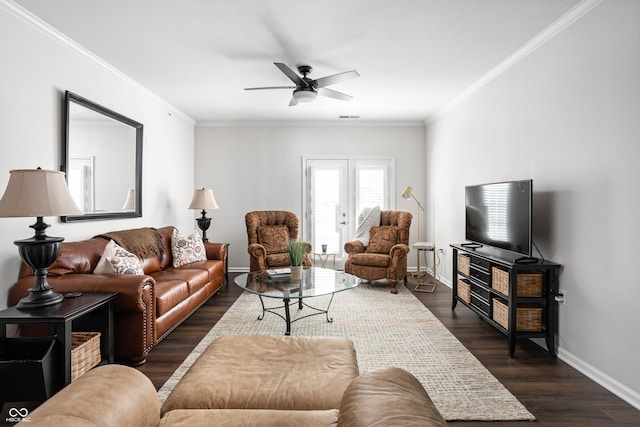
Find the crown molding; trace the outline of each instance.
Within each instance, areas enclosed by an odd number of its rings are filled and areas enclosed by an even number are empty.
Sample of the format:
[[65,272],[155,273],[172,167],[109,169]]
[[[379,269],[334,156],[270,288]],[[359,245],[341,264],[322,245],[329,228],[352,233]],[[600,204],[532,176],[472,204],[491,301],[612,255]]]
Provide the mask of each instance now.
[[125,82],[131,85],[144,94],[168,109],[170,115],[178,115],[195,126],[196,121],[192,118],[169,103],[121,71],[111,65],[90,51],[74,41],[21,6],[11,0],[0,0],[0,10],[4,10],[13,16],[29,26],[70,51],[89,60],[90,62],[116,76]]
[[449,103],[425,120],[425,125],[430,124],[451,110],[464,100],[495,79],[510,68],[574,23],[604,1],[605,0],[583,0],[519,49],[505,60],[482,77],[458,95]]
[[196,128],[229,127],[321,127],[425,127],[425,121],[360,121],[356,120],[352,121],[336,121],[332,120],[322,121],[240,121],[202,121],[196,123]]

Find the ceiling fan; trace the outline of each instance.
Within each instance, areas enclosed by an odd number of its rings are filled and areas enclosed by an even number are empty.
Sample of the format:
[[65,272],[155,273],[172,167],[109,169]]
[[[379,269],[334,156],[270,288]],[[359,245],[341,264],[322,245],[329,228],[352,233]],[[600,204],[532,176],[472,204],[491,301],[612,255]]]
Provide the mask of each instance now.
[[294,106],[301,102],[311,102],[316,99],[318,94],[340,100],[348,101],[354,98],[351,96],[325,87],[337,83],[354,78],[359,77],[359,73],[354,70],[331,75],[316,79],[309,78],[308,75],[312,71],[312,67],[308,65],[300,65],[296,68],[302,76],[300,76],[288,66],[282,63],[274,63],[296,86],[290,86],[259,87],[245,88],[245,90],[287,89],[293,89],[293,95],[288,106]]

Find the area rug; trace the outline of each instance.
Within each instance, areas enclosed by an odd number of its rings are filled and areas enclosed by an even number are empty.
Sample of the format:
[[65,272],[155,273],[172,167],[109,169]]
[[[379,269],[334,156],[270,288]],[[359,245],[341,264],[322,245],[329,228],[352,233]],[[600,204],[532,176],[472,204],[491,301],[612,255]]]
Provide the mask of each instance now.
[[[476,420],[480,421],[535,420],[533,416],[446,328],[407,288],[399,284],[397,295],[390,294],[388,286],[375,284],[362,284],[356,288],[336,294],[328,314],[335,320],[329,324],[324,315],[308,317],[292,324],[291,336],[312,336],[345,337],[354,340],[360,372],[386,366],[396,366],[409,371],[420,380],[445,420]],[[263,320],[257,320],[262,311],[257,295],[244,292],[161,388],[158,392],[159,400],[164,401],[172,389],[186,371],[208,345],[218,336],[238,334],[283,334],[285,329],[284,320],[267,312]],[[325,307],[329,300],[326,296],[308,300],[315,307]],[[300,311],[292,305],[292,319],[309,313],[308,307]],[[274,306],[281,300],[266,300]]]

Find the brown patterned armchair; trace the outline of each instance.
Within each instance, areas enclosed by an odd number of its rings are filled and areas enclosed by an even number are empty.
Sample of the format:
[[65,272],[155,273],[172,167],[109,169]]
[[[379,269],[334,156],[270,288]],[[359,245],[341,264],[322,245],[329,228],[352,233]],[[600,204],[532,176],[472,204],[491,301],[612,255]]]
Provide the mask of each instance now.
[[[297,239],[299,222],[295,214],[285,211],[255,211],[247,213],[245,217],[248,239],[248,251],[250,259],[250,271],[257,271],[271,268],[288,267],[290,264],[287,249],[288,239]],[[309,254],[311,250],[311,245],[307,243],[307,249],[304,262],[305,267],[311,265]]]
[[380,225],[371,227],[368,246],[364,246],[362,242],[357,240],[345,243],[344,248],[348,255],[344,268],[345,272],[366,280],[372,280],[387,279],[391,285],[391,293],[395,294],[398,292],[396,288],[398,280],[406,279],[407,271],[407,255],[409,251],[409,230],[412,218],[411,213],[400,211],[381,211]]

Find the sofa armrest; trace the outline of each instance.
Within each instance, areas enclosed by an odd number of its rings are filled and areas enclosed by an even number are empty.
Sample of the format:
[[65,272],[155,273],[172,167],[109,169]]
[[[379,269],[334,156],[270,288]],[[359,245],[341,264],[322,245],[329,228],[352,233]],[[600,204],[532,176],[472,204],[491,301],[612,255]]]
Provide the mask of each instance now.
[[392,258],[395,259],[405,256],[409,253],[409,249],[408,245],[404,244],[395,244],[391,249],[389,253]]
[[205,249],[206,251],[206,255],[208,260],[219,260],[226,261],[228,254],[227,244],[223,243],[216,243],[204,242]]
[[160,405],[155,388],[152,383],[146,376],[136,369],[120,365],[105,365],[89,371],[64,388],[29,414],[30,425],[37,426],[67,425],[90,426],[127,426],[152,427],[158,424],[160,416]]
[[[69,274],[58,276],[49,276],[48,281],[53,287],[55,292],[117,292],[118,296],[114,303],[114,308],[121,311],[143,311],[151,307],[153,292],[148,289],[155,287],[155,281],[151,276],[143,275],[136,276],[122,275]],[[22,298],[28,295],[28,289],[35,284],[35,276],[28,276],[18,281],[10,288],[8,301],[10,305],[15,305]]]
[[365,247],[361,241],[355,240],[354,241],[346,242],[344,246],[345,252],[347,252],[347,254],[351,255],[359,253],[364,253],[366,248]]
[[345,391],[341,403],[338,423],[338,427],[345,426],[353,427],[378,425],[403,427],[409,425],[432,426],[443,427],[447,425],[421,384],[413,375],[405,370],[394,367],[387,367],[364,373],[352,381]]

